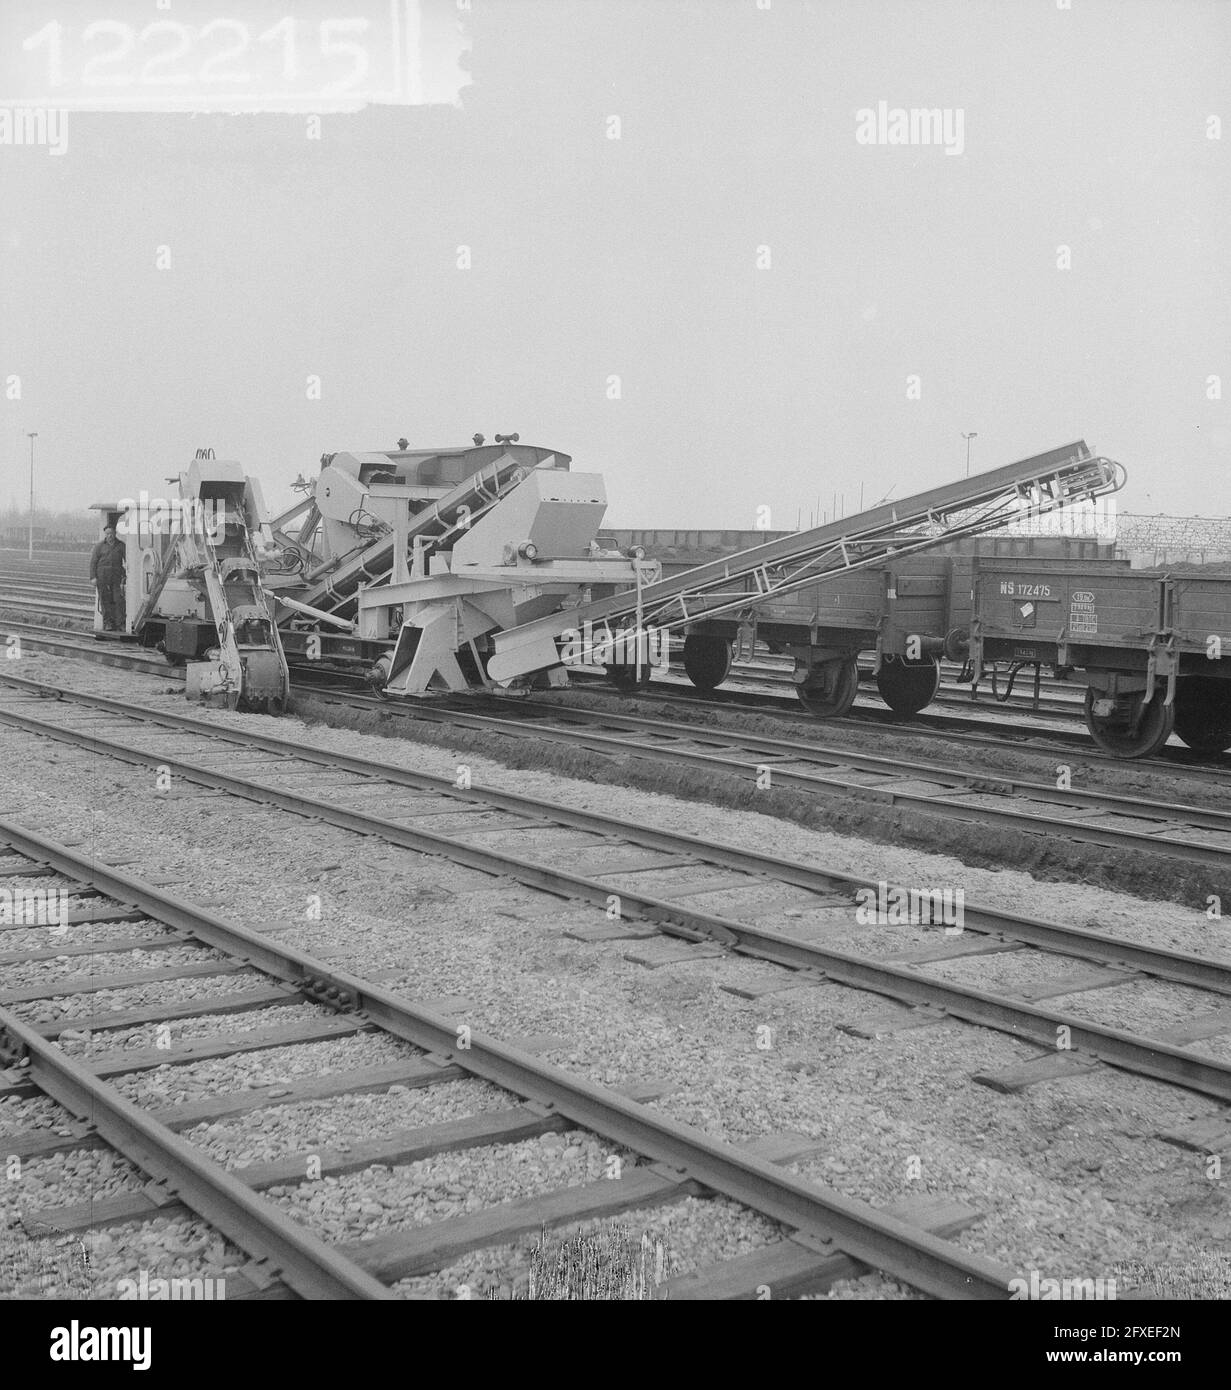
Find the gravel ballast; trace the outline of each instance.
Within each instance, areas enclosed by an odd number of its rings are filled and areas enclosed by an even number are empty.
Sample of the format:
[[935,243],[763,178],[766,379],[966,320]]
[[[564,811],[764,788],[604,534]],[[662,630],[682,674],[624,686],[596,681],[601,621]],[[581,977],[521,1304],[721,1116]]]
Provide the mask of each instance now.
[[[860,1041],[838,1025],[894,1009],[888,1002],[831,983],[743,999],[723,988],[785,972],[727,955],[648,970],[625,959],[635,942],[584,944],[561,935],[569,927],[602,923],[602,911],[544,896],[520,885],[267,809],[184,789],[160,798],[142,770],[0,729],[7,779],[21,754],[29,774],[6,788],[50,832],[137,856],[133,873],[173,872],[183,880],[172,891],[362,974],[389,970],[383,984],[412,999],[461,994],[473,1004],[458,1019],[500,1037],[547,1033],[560,1040],[544,1058],[604,1084],[663,1078],[674,1085],[657,1108],[732,1143],[790,1129],[825,1140],[825,1155],[800,1171],[879,1206],[924,1191],[962,1200],[984,1215],[956,1240],[1019,1271],[1092,1277],[1129,1257],[1182,1264],[1231,1234],[1221,1183],[1207,1178],[1203,1156],[1161,1142],[1156,1135],[1219,1110],[1210,1100],[1105,1068],[1007,1095],[971,1083],[973,1074],[1018,1066],[1041,1050],[1003,1035],[950,1023]],[[960,886],[973,901],[1195,952],[1225,956],[1228,928],[1195,905],[1148,903],[1092,885],[1042,882],[1018,871],[968,867],[956,859],[786,824],[764,816],[499,765],[462,751],[247,716],[206,711],[204,717],[230,728],[251,728],[447,777],[465,762],[474,787],[497,786],[876,878],[926,887]],[[735,914],[868,955],[934,943],[939,935],[913,928],[861,927],[846,914],[809,914],[793,891],[768,886]],[[120,1079],[128,1094],[160,1104],[303,1074],[289,1056],[256,1052],[236,1067],[213,1063]],[[1169,987],[1148,983],[1050,1001],[1125,1028],[1152,1006],[1160,1023],[1175,1016]],[[47,675],[177,712],[185,706],[151,679],[47,658]],[[970,983],[1050,978],[1056,962],[1022,952],[966,960]],[[435,1178],[395,1174],[374,1188],[396,1204],[366,1215],[374,1222],[424,1216],[415,1187]],[[406,1290],[440,1294],[502,1273],[476,1258]],[[230,1125],[218,1156],[254,1152],[263,1114]],[[353,1175],[339,1180],[342,1228],[354,1239],[373,1232],[346,1207],[365,1186]],[[366,1065],[368,1038],[284,1050],[286,1054],[357,1046]],[[125,816],[94,817],[87,805],[106,805],[123,791]],[[706,1246],[679,1238],[678,1259],[704,1263]],[[284,1142],[306,1144],[323,1116],[285,1133]],[[475,1190],[509,1198],[490,1173]],[[541,836],[567,862],[569,841]],[[863,1297],[882,1285],[864,1279],[851,1285]],[[283,1196],[294,1210],[307,1202],[301,1191]],[[509,1254],[507,1283],[525,1269]],[[701,899],[717,911],[735,897]],[[952,978],[953,961],[927,971]],[[303,792],[312,779],[285,778]],[[1069,974],[1091,968],[1068,960]]]

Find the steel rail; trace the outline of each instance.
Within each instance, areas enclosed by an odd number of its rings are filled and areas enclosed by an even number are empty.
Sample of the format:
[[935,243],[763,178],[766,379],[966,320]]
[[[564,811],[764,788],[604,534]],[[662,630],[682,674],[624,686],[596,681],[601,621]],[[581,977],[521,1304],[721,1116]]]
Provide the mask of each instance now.
[[89,597],[94,591],[93,582],[85,576],[73,577],[62,575],[55,577],[0,572],[0,587],[37,592],[54,592],[68,595]]
[[[159,1182],[193,1211],[257,1260],[268,1260],[273,1270],[302,1297],[318,1299],[392,1299],[392,1292],[340,1252],[333,1249],[211,1159],[118,1093],[115,1089],[5,1008],[0,1006],[0,1029],[9,1036],[10,1050],[29,1064],[25,1073],[36,1086],[100,1135],[102,1139]],[[40,840],[3,821],[3,835],[12,844],[39,844],[39,857],[47,846],[68,856],[66,848]],[[61,858],[57,867],[71,876],[67,859]]]
[[[673,671],[668,678],[652,678],[650,683],[630,693],[641,696],[662,697],[682,693],[687,697],[714,704],[747,700],[763,702],[766,708],[780,708],[804,715],[794,684],[789,679],[731,676],[731,682],[745,681],[746,689],[727,683],[705,692],[695,688],[683,673]],[[1083,707],[1079,700],[1060,701],[1034,708],[1032,697],[1015,695],[1003,703],[989,698],[974,699],[948,683],[943,682],[937,694],[924,710],[931,711],[940,707],[963,708],[986,713],[1009,712],[1037,719],[1070,723],[1083,721]],[[610,685],[607,676],[597,668],[568,666],[569,676],[581,688],[593,684]],[[849,718],[849,714],[832,718],[809,716],[814,723],[823,724]],[[905,726],[906,719],[920,717],[893,714],[891,722]],[[1084,734],[1076,741],[1085,743],[1089,734]],[[874,690],[860,692],[879,697]],[[864,713],[870,712],[867,705],[861,707]],[[937,716],[927,713],[929,720]],[[871,712],[880,713],[874,706]]]
[[[794,658],[768,653],[757,653],[750,659],[732,659],[729,678],[765,676],[790,680],[794,669]],[[1040,687],[1043,692],[1067,694],[1079,700],[1084,694],[1085,682],[1080,679],[1069,681],[1050,676],[1041,676]],[[942,686],[958,684],[957,676],[962,669],[962,663],[943,658],[938,661]],[[875,678],[873,670],[867,661],[870,649],[860,655],[863,659],[859,666],[861,684],[872,683]],[[670,662],[672,671],[684,672],[682,657],[682,643],[678,651],[673,648]],[[1030,686],[1034,683],[1031,677]]]
[[[604,752],[609,751],[758,776],[756,759],[739,761],[739,751],[746,748],[797,761],[840,763],[859,770],[954,784],[949,792],[931,794],[869,785],[835,775],[770,768],[774,783],[819,792],[855,792],[892,806],[910,804],[947,818],[1001,824],[1027,831],[1061,833],[1065,838],[1114,848],[1123,846],[1224,867],[1231,865],[1231,848],[1161,838],[1161,834],[1114,827],[1095,827],[1064,818],[1049,818],[1027,811],[982,806],[974,807],[944,800],[943,795],[989,793],[1018,796],[1068,807],[1106,811],[1160,821],[1160,833],[1168,828],[1198,827],[1231,833],[1231,814],[1172,803],[1150,802],[1110,793],[1060,790],[1049,785],[992,773],[961,774],[938,765],[870,755],[809,742],[783,740],[597,711],[563,711],[552,724],[468,712],[417,707],[414,718],[480,729],[493,729],[520,737],[548,736]],[[725,745],[728,757],[655,744],[639,744],[616,736],[570,729],[559,719],[608,724],[683,740]]]
[[[0,578],[0,609],[9,608],[56,614],[68,612],[89,620],[94,611],[93,591],[90,585],[80,592],[43,587],[19,586]],[[1061,691],[1073,698],[1055,700],[1036,707],[1032,697],[1016,697],[997,706],[1056,717],[1081,716],[1081,697],[1071,683],[1046,678],[1044,688],[1050,692]],[[790,663],[775,664],[759,660],[752,662],[733,662],[730,679],[772,690],[792,687]],[[958,703],[962,693],[954,691],[952,675],[942,673],[942,684],[934,702]],[[671,673],[683,679],[683,667],[678,658],[673,656]]]
[[[742,953],[917,1006],[924,1006],[1049,1047],[1066,1034],[1069,1045],[1113,1065],[1231,1101],[1231,1064],[1066,1014],[934,978],[861,956],[822,947],[763,928],[601,881],[347,807],[331,806],[294,793],[173,758],[164,752],[151,753],[0,709],[0,721],[142,766],[165,766],[185,780],[278,807],[306,817],[517,881],[559,896],[607,906],[610,895],[618,891],[622,913],[654,923],[665,934],[716,941]],[[975,928],[1042,945],[1066,955],[1087,955],[1077,944],[1098,941],[1100,963],[1121,965],[1209,991],[1227,993],[1231,970],[1227,962],[1137,945],[1083,930],[976,909],[976,918],[1003,922],[1004,926]],[[592,813],[560,810],[554,818],[630,841],[676,851],[687,845],[699,856],[722,863],[776,865],[775,877],[791,883],[810,873],[804,866],[671,832],[654,831]],[[536,803],[509,793],[459,793],[464,798],[511,809]],[[406,784],[443,792],[451,783],[398,769]],[[337,754],[316,754],[329,765],[358,771],[364,761]],[[851,875],[826,873],[820,877],[872,888]],[[153,714],[153,721],[194,724],[184,717]],[[106,701],[129,717],[136,718],[130,707]],[[236,741],[255,747],[268,740],[243,738]]]
[[[1064,722],[1082,720],[1084,716],[1084,690],[1071,698],[1045,696],[1036,707],[1032,694],[1015,693],[1006,700],[996,700],[985,691],[976,699],[968,685],[962,686],[952,679],[942,677],[936,693],[924,709],[943,706],[967,708],[989,712],[1004,711]],[[722,685],[704,693],[711,695],[717,690],[727,691],[736,697],[745,694],[761,698],[770,698],[778,692],[784,692],[779,698],[798,705],[798,686],[791,676],[768,672],[744,673],[734,670]],[[694,689],[686,673],[672,665],[665,675],[652,674],[651,681],[669,689],[682,684]],[[607,680],[606,672],[597,667],[583,668],[569,665],[568,672],[587,681]],[[871,679],[860,676],[858,694],[883,700]],[[822,727],[831,717],[813,716],[816,723]]]
[[94,611],[91,607],[55,599],[31,596],[22,596],[14,597],[0,592],[0,610],[15,610],[52,616],[75,617],[84,622],[90,621]]
[[[269,974],[312,991],[334,990],[351,1009],[398,1037],[664,1165],[785,1225],[826,1247],[835,1248],[937,1297],[1008,1298],[1011,1271],[835,1191],[820,1188],[673,1120],[486,1035],[471,1031],[467,1048],[461,1048],[455,1021],[329,964],[275,942],[119,870],[76,855],[67,846],[6,820],[0,820],[0,840],[47,864],[251,964]],[[0,1010],[0,1021],[29,1053],[36,1077],[57,1088],[52,1094],[78,1102],[105,1103],[102,1086],[81,1066]],[[154,1142],[162,1137],[145,1133],[159,1126],[121,1099],[115,1129],[127,1121],[136,1137]],[[199,1166],[215,1167],[177,1139],[175,1160],[194,1158]],[[264,1204],[231,1178],[253,1211],[263,1216]],[[373,1279],[371,1297],[389,1297],[388,1291]],[[166,1179],[182,1193],[180,1173],[171,1171]],[[110,1105],[102,1122],[112,1125]]]
[[[55,605],[88,616],[94,611],[94,586],[88,580],[55,582],[0,575],[0,604],[10,600],[37,605],[48,600],[65,600]],[[729,679],[790,685],[793,667],[791,658],[769,654],[732,662]],[[1043,676],[1041,687],[1045,692],[1068,694],[1079,704],[1084,685]],[[953,685],[958,663],[942,663],[941,674],[942,688]],[[677,642],[672,650],[671,669],[677,675],[683,675],[682,644]],[[872,679],[870,670],[862,669],[861,683]]]
[[[727,843],[706,840],[680,832],[660,830],[617,817],[493,788],[461,789],[449,780],[332,750],[315,749],[287,740],[246,730],[240,732],[188,716],[134,706],[114,699],[13,676],[0,669],[0,681],[69,702],[111,711],[128,720],[142,721],[330,768],[336,768],[470,804],[486,805],[535,819],[550,819],[566,827],[622,839],[673,854],[686,853],[715,865],[782,882],[819,894],[844,891],[854,898],[861,889],[879,892],[880,882],[826,867],[815,867]],[[1106,934],[964,903],[964,921],[973,931],[1082,959],[1139,970],[1176,983],[1220,993],[1231,993],[1231,962],[1160,947],[1142,947]],[[57,730],[74,736],[73,742],[96,736],[36,721],[39,733]],[[142,755],[147,761],[172,763],[161,753]],[[0,722],[17,712],[0,709]]]
[[[1084,730],[994,724],[987,720],[933,712],[938,703],[960,703],[956,700],[935,702],[917,714],[898,714],[868,705],[857,705],[837,719],[823,721],[837,728],[885,727],[912,738],[960,739],[967,745],[1002,749],[1028,745],[1027,752],[1044,752],[1051,745],[1081,753],[1082,764],[1118,771],[1140,771],[1145,767],[1164,767],[1171,776],[1210,778],[1231,769],[1231,755],[1196,755],[1187,749],[1170,746],[1150,758],[1138,758],[1129,763],[1103,753]],[[670,705],[693,705],[798,722],[801,712],[798,699],[787,696],[745,694],[720,688],[702,692],[687,681],[671,681],[635,692],[642,699],[656,699]],[[1011,707],[982,701],[959,701],[965,708],[990,714]],[[586,685],[607,684],[606,677],[581,673]],[[412,708],[407,702],[381,701],[391,709]],[[817,720],[806,720],[810,727],[821,727]]]
[[[970,699],[946,682],[932,702],[933,706],[1008,710],[1042,718],[1081,721],[1082,708],[1079,700],[1054,701],[1036,708],[1029,697],[1014,697],[1009,701],[993,705],[991,701],[978,702]],[[9,611],[25,614],[56,616],[78,616],[86,625],[92,621],[93,608],[88,605],[61,604],[23,596],[11,597],[0,589],[0,614]],[[758,689],[747,691],[726,687],[730,696],[750,695],[754,698],[775,698],[775,691],[795,689],[788,677],[778,677],[770,672],[757,673],[733,673],[733,679]],[[607,680],[600,672],[571,668],[571,675],[583,681]],[[796,697],[792,694],[780,697],[792,708],[796,705]],[[62,629],[67,634],[76,633],[79,629]],[[681,686],[686,678],[676,671]],[[668,689],[677,683],[669,682]]]
[[[1193,755],[1190,750],[1171,746],[1150,758],[1136,759],[1130,763],[1101,753],[1086,731],[1011,725],[933,711],[938,704],[957,705],[988,715],[1014,706],[939,697],[917,715],[903,716],[874,706],[855,706],[848,714],[823,722],[837,727],[884,726],[905,735],[937,739],[959,739],[974,746],[1002,748],[1028,744],[1030,751],[1041,751],[1051,744],[1080,753],[1084,763],[1122,771],[1164,766],[1171,775],[1212,776],[1231,768],[1231,755]],[[683,680],[659,683],[634,692],[638,698],[658,699],[669,704],[696,704],[703,707],[795,720],[804,715],[797,698],[728,690],[723,687],[704,693]],[[583,683],[578,688],[601,684],[613,695],[606,678],[595,673],[577,672]],[[399,707],[403,702],[388,700],[389,707]],[[807,720],[811,727],[820,727],[819,721]],[[1062,716],[1048,715],[1048,719],[1061,720]]]
[[[570,828],[618,838],[672,854],[686,853],[718,866],[785,883],[820,894],[844,891],[854,898],[861,889],[878,892],[881,882],[827,867],[818,867],[674,831],[664,831],[617,817],[493,788],[461,789],[449,780],[336,751],[314,749],[292,741],[248,731],[239,732],[188,716],[136,707],[113,699],[9,676],[0,669],[0,682],[34,689],[70,702],[111,711],[126,719],[147,722],[286,757],[443,796],[467,804],[485,805],[535,819],[550,819]],[[1140,946],[1103,933],[964,903],[964,923],[974,931],[1083,959],[1142,971],[1169,981],[1219,993],[1231,993],[1231,962],[1163,948]],[[92,734],[29,720],[31,733],[62,733],[68,742],[99,742],[148,765],[196,766],[173,761],[161,752],[147,754]],[[340,813],[407,828],[343,806]],[[0,706],[0,723],[27,719]],[[259,790],[283,796],[278,789],[250,783]],[[511,865],[522,863],[521,858],[501,857]],[[216,775],[212,769],[196,769],[207,775]],[[885,888],[908,891],[902,884]]]
[[[958,739],[973,746],[1000,748],[1030,744],[1032,749],[1044,750],[1049,743],[1080,751],[1085,763],[1124,771],[1126,762],[1099,753],[1087,734],[1069,730],[1008,728],[986,721],[928,712],[908,718],[865,705],[832,722],[836,727],[885,726],[909,736],[939,739]],[[117,645],[114,649],[100,642],[72,642],[48,635],[62,630],[0,619],[0,631],[7,630],[26,636],[30,648],[183,682],[184,670]],[[797,699],[722,691],[702,692],[682,681],[639,692],[641,698],[659,699],[670,703],[691,702],[708,707],[797,718],[801,713]],[[1166,767],[1170,774],[1206,779],[1231,768],[1231,756],[1203,757],[1196,763],[1185,750],[1172,747],[1150,758],[1133,761],[1132,768]],[[292,693],[319,694],[321,687],[302,683],[292,686]],[[393,712],[420,707],[396,701],[381,701]],[[968,708],[994,713],[991,704],[961,701]],[[606,679],[581,673],[587,684]],[[320,674],[338,677],[343,673],[325,671]],[[65,629],[64,637],[73,637],[75,631]]]
[[[938,690],[929,705],[963,705],[990,710],[1004,710],[1035,715],[1041,718],[1064,720],[1084,718],[1084,686],[1075,694],[1073,685],[1069,685],[1067,695],[1045,694],[1036,705],[1032,694],[1015,694],[1002,701],[985,694],[981,699],[974,698],[967,689],[963,692],[951,678],[942,677]],[[740,687],[750,688],[750,693],[784,691],[794,694],[798,687],[789,672],[739,670],[735,666],[720,688],[741,694]],[[673,664],[670,668],[671,684],[689,680],[685,672]],[[879,695],[864,677],[860,677],[860,694]],[[599,678],[599,668],[593,667],[583,674],[592,679]],[[577,671],[577,667],[569,666],[570,675]]]
[[40,584],[22,588],[8,584],[0,584],[0,600],[14,603],[37,602],[53,600],[76,611],[89,612],[92,607],[91,593],[73,591]]
[[124,644],[84,639],[86,633],[73,629],[51,629],[28,623],[16,622],[0,617],[0,634],[14,633],[33,650],[87,660],[93,663],[141,672],[181,682],[185,680],[184,670],[168,664],[162,656],[148,654],[146,649],[135,650]]

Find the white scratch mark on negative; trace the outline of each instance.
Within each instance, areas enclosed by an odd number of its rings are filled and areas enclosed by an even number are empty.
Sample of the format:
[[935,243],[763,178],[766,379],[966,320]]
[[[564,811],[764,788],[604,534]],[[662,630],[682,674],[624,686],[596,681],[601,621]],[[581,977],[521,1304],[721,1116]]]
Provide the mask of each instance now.
[[[422,64],[424,58],[422,47],[422,18],[419,0],[405,0],[406,13],[405,20],[405,49],[406,63],[405,86],[400,80],[397,85],[405,94],[407,104],[418,105],[423,101]],[[393,0],[395,11],[399,0]],[[394,22],[396,27],[398,17],[395,13]]]

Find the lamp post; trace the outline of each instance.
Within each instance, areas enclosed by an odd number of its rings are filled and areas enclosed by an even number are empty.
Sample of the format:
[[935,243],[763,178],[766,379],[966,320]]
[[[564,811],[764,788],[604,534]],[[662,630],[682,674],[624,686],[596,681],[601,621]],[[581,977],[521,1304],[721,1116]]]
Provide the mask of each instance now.
[[37,436],[37,432],[27,432],[30,440],[30,480],[29,503],[28,544],[28,561],[32,563],[33,555],[34,503],[34,441]]
[[966,477],[970,477],[970,466],[971,440],[979,435],[977,432],[961,432],[961,436],[966,440]]

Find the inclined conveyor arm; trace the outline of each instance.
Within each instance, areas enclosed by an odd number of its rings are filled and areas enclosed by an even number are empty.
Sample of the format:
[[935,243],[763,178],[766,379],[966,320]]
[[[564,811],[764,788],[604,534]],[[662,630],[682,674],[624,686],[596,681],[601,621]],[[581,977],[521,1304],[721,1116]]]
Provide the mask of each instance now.
[[674,629],[704,618],[747,608],[759,601],[884,561],[887,557],[927,549],[957,538],[976,535],[1026,515],[1041,514],[1118,490],[1125,480],[1121,465],[1093,455],[1082,440],[1071,445],[817,527],[702,565],[657,583],[563,611],[496,633],[487,675],[500,683],[560,664],[559,640],[590,626]]

